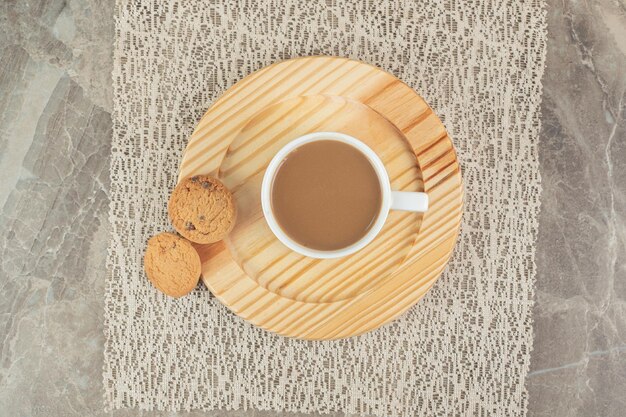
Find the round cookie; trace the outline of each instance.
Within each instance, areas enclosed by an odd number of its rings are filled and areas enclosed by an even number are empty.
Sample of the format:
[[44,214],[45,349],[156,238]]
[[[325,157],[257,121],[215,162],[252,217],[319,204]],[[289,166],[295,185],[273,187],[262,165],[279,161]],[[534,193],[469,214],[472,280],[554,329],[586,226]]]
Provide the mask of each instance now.
[[172,193],[168,205],[168,213],[173,226],[179,234],[193,242],[204,244],[212,243],[221,240],[233,229],[236,218],[236,207],[234,199],[230,191],[217,179],[207,175],[200,175],[182,180],[176,187]]
[[172,233],[163,232],[149,239],[144,259],[144,269],[149,279],[155,287],[167,295],[178,298],[191,292],[197,284],[201,273],[201,263],[199,255],[190,242]]

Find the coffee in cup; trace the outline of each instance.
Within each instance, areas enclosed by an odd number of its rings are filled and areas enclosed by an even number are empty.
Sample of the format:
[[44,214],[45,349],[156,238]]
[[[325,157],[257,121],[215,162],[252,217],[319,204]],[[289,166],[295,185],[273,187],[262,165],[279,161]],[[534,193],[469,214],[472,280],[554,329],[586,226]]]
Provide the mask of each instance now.
[[321,139],[303,145],[290,152],[283,160],[275,174],[271,192],[271,207],[278,224],[289,237],[301,245],[318,251],[331,251],[348,247],[363,238],[372,227],[380,213],[382,197],[378,175],[367,157],[359,150],[353,146],[336,140]]

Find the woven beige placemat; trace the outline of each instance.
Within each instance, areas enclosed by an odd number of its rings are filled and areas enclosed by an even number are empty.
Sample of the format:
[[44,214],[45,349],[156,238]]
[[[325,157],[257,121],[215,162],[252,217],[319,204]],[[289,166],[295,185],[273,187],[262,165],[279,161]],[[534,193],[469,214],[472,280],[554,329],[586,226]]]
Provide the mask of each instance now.
[[[385,416],[408,415],[524,415],[528,398],[524,386],[532,343],[531,311],[533,291],[534,251],[540,188],[537,153],[540,98],[546,36],[543,0],[312,1],[300,0],[240,1],[158,1],[129,2],[117,0],[113,82],[115,98],[111,177],[111,239],[105,310],[105,400],[107,408],[175,409],[254,408],[276,410],[361,413]],[[466,202],[461,237],[450,265],[430,293],[404,316],[381,329],[359,337],[333,342],[305,342],[279,337],[256,328],[236,317],[201,287],[180,301],[167,298],[150,286],[141,269],[146,239],[153,234],[168,229],[166,202],[175,182],[181,154],[196,122],[215,99],[231,85],[251,72],[281,59],[314,54],[338,55],[362,60],[392,72],[420,92],[442,118],[459,152],[465,184]]]

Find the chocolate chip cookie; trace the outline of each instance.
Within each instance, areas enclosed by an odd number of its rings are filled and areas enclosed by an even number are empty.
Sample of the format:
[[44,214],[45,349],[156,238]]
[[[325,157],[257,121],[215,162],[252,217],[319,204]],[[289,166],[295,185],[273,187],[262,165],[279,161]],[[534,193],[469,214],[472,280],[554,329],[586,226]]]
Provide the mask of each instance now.
[[169,199],[168,212],[171,222],[179,234],[193,242],[204,244],[216,242],[222,239],[233,229],[236,218],[236,207],[234,199],[230,191],[217,179],[207,175],[199,175],[182,180],[177,186]]
[[144,259],[144,269],[149,279],[155,287],[167,295],[178,298],[191,292],[197,284],[201,273],[201,263],[199,255],[190,242],[172,233],[163,232],[149,239]]

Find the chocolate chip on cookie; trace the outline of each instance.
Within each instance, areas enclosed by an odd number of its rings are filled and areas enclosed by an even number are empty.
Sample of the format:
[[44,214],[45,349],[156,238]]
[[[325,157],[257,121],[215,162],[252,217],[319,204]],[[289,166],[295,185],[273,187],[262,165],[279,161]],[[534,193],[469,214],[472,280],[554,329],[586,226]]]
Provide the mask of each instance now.
[[174,190],[170,198],[168,206],[168,214],[173,225],[179,234],[193,242],[205,244],[216,242],[224,238],[233,229],[236,218],[236,206],[231,192],[217,179],[207,175],[198,175],[181,181]]
[[201,273],[201,263],[199,255],[190,242],[172,233],[163,232],[149,239],[144,259],[144,268],[147,276],[154,286],[167,295],[178,298],[191,292],[197,284]]

